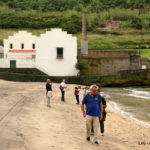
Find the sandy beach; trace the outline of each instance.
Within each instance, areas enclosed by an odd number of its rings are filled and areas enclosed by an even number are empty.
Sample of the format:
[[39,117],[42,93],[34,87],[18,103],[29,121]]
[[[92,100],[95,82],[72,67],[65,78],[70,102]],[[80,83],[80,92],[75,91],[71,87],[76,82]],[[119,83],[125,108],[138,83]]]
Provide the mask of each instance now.
[[112,109],[112,107],[108,106],[107,111],[107,118],[105,124],[105,136],[99,135],[100,146],[95,146],[90,142],[86,142],[85,137],[85,118],[82,117],[80,106],[75,104],[76,103],[74,95],[74,85],[68,85],[66,93],[66,102],[64,103],[60,101],[60,97],[59,84],[53,84],[53,97],[51,101],[52,108],[46,107],[45,87],[45,83],[37,82],[25,82],[27,83],[19,82],[11,82],[0,80],[0,103],[1,101],[0,110],[0,150],[94,150],[138,150],[146,150],[150,149],[150,127],[142,124],[140,124],[129,118],[123,117],[119,113]]

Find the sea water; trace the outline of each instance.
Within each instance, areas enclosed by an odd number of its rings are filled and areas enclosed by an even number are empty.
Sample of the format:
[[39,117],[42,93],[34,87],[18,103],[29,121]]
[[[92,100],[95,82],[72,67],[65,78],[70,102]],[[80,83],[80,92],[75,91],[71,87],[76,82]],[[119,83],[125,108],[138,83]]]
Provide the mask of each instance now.
[[105,88],[101,90],[104,91],[109,100],[108,102],[111,106],[113,108],[119,112],[117,113],[120,113],[126,116],[127,117],[131,118],[135,120],[150,126],[150,88],[134,88],[128,87],[130,88]]

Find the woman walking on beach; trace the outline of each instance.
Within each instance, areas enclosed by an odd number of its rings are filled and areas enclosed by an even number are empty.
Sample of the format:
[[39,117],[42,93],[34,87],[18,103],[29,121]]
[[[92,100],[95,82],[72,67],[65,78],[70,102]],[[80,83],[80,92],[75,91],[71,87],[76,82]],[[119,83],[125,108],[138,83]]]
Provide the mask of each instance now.
[[46,88],[46,93],[47,103],[47,107],[51,107],[50,102],[51,97],[52,99],[52,83],[50,79],[47,79]]
[[79,94],[81,87],[79,86],[80,87],[75,87],[75,89],[74,93],[77,103],[75,104],[80,104],[79,98]]

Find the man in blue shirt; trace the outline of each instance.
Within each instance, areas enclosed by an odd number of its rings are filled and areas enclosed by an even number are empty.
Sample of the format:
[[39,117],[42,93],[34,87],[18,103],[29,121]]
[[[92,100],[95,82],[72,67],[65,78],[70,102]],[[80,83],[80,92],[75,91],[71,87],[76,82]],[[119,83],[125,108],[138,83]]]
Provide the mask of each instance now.
[[[86,117],[86,140],[89,141],[90,141],[90,136],[91,128],[93,125],[94,133],[94,137],[93,144],[98,145],[99,145],[98,139],[99,123],[99,119],[102,120],[102,110],[103,112],[102,100],[101,96],[98,94],[97,93],[98,87],[96,85],[92,85],[90,88],[90,93],[85,96],[82,101],[81,109],[83,114],[83,117]],[[85,109],[85,104],[86,106],[86,112]]]

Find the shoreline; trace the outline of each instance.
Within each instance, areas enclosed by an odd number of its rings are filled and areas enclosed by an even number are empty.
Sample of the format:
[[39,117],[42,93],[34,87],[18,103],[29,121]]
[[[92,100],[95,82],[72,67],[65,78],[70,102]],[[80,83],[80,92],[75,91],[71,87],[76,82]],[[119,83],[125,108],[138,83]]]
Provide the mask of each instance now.
[[[146,109],[142,103],[140,106],[140,102],[141,100],[143,104],[147,105],[147,107],[148,107],[150,103],[149,102],[150,99],[149,94],[149,88],[145,89],[142,87],[137,88],[129,87],[130,88],[125,88],[117,90],[113,90],[119,88],[115,88],[113,89],[109,88],[103,89],[106,93],[105,94],[106,99],[107,99],[109,104],[111,108],[112,109],[117,113],[118,113],[124,117],[129,118],[140,124],[147,125],[145,126],[150,126],[149,114],[149,110],[145,111],[147,108]],[[143,110],[137,110],[139,109],[135,106],[137,105],[142,107],[143,106]],[[126,93],[126,91],[124,94],[124,90],[130,92]],[[117,92],[115,91],[118,91],[118,93],[117,94],[113,94]],[[144,115],[143,112],[148,113]],[[122,98],[122,102],[120,101]],[[123,97],[124,95],[124,99]],[[126,104],[125,102],[126,100]],[[131,102],[132,100],[132,104]],[[131,103],[131,107],[130,105]]]
[[108,104],[109,108],[110,109],[115,113],[117,113],[121,116],[132,121],[136,121],[134,122],[140,125],[142,125],[146,127],[150,127],[150,122],[148,121],[146,121],[136,118],[133,114],[126,111],[125,111],[121,108],[120,107],[118,104],[118,103],[111,101],[110,101],[106,104]]

